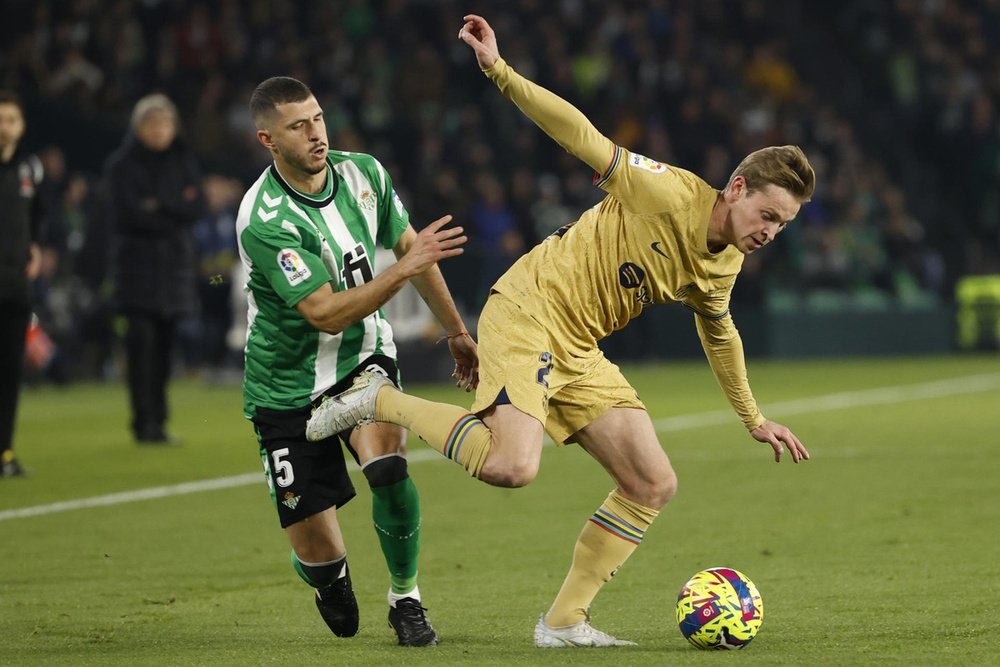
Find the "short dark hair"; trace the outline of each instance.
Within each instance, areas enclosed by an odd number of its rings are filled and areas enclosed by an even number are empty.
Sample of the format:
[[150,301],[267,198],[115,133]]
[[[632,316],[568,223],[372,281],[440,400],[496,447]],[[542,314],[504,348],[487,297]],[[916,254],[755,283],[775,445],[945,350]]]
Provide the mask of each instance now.
[[283,104],[304,101],[314,94],[304,83],[291,77],[277,76],[265,80],[257,86],[250,98],[249,107],[253,119],[258,128],[275,112],[277,106]]
[[16,93],[10,90],[0,89],[0,104],[11,104],[16,106],[23,115],[23,105],[20,96]]

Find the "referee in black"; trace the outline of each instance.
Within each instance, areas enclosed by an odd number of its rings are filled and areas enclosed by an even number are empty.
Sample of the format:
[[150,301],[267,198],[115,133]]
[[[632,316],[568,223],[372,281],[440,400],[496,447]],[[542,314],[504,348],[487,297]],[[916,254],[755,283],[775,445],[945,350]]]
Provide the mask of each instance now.
[[41,253],[38,241],[40,236],[41,212],[38,189],[43,174],[39,159],[18,149],[25,127],[23,108],[17,94],[0,89],[0,478],[20,476],[25,472],[16,459],[12,448],[13,430],[24,361],[25,336],[31,313],[30,283],[38,274],[41,262]]

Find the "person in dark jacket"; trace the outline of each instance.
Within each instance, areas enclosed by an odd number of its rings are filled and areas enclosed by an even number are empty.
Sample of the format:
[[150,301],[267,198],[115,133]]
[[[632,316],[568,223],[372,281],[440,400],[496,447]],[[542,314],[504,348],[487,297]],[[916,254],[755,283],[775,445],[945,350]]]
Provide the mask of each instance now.
[[175,330],[180,319],[197,311],[196,252],[192,226],[204,213],[204,200],[200,185],[200,174],[193,153],[178,135],[178,117],[175,105],[163,94],[151,94],[139,100],[133,110],[130,129],[122,145],[109,159],[107,167],[114,253],[113,270],[117,305],[127,322],[126,345],[127,376],[131,402],[133,435],[139,444],[164,444],[176,442],[166,433],[167,406],[166,393]]
[[38,275],[41,264],[41,252],[38,244],[42,215],[37,190],[42,178],[41,162],[35,156],[27,154],[18,148],[25,129],[23,109],[18,97],[12,92],[0,91],[0,240],[0,360],[0,473],[0,477],[20,476],[25,472],[16,459],[12,448],[14,422],[20,389],[24,359],[25,337],[31,314],[30,283]]

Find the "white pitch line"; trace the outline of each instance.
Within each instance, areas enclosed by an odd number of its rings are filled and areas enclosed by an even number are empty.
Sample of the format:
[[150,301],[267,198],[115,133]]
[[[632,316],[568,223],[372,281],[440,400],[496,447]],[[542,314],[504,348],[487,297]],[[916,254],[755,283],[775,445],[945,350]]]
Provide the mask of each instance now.
[[[762,412],[769,416],[792,416],[801,414],[898,403],[995,390],[1000,388],[1000,374],[982,374],[910,385],[902,385],[836,393],[775,403],[762,406]],[[658,419],[653,421],[656,430],[670,432],[706,426],[720,425],[734,422],[738,418],[729,410],[718,410]]]
[[[996,390],[1000,389],[1000,374],[982,374],[916,384],[843,392],[781,402],[768,405],[762,410],[765,414],[786,416],[899,403]],[[46,515],[73,510],[122,504],[151,499],[183,495],[199,492],[264,483],[263,472],[251,473],[117,493],[106,495],[0,511],[0,521]],[[676,432],[700,427],[726,424],[736,419],[731,411],[717,410],[658,419],[653,421],[656,430],[662,432]],[[445,459],[437,452],[427,448],[408,454],[407,459],[412,463]]]
[[10,519],[43,515],[78,509],[121,504],[150,499],[181,495],[210,490],[229,488],[265,482],[263,471],[262,472],[183,483],[175,485],[148,488],[93,497],[9,510],[0,511],[0,521]]

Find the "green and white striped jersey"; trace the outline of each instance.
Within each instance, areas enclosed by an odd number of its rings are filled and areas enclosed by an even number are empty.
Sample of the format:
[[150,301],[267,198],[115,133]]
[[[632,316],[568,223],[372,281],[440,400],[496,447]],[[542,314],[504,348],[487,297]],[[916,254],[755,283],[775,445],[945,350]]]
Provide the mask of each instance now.
[[368,282],[376,275],[374,243],[379,242],[387,249],[394,248],[408,224],[408,213],[394,190],[388,173],[374,157],[365,154],[330,151],[327,158],[327,185],[322,192],[312,195],[297,191],[281,177],[274,165],[266,169],[245,195],[240,206],[236,224],[240,255],[247,274],[248,325],[245,355],[244,412],[249,419],[258,407],[290,409],[303,407],[358,366],[366,357],[377,353],[396,358],[392,330],[381,309],[336,335],[319,332],[294,308],[298,302],[328,281],[336,292]]

